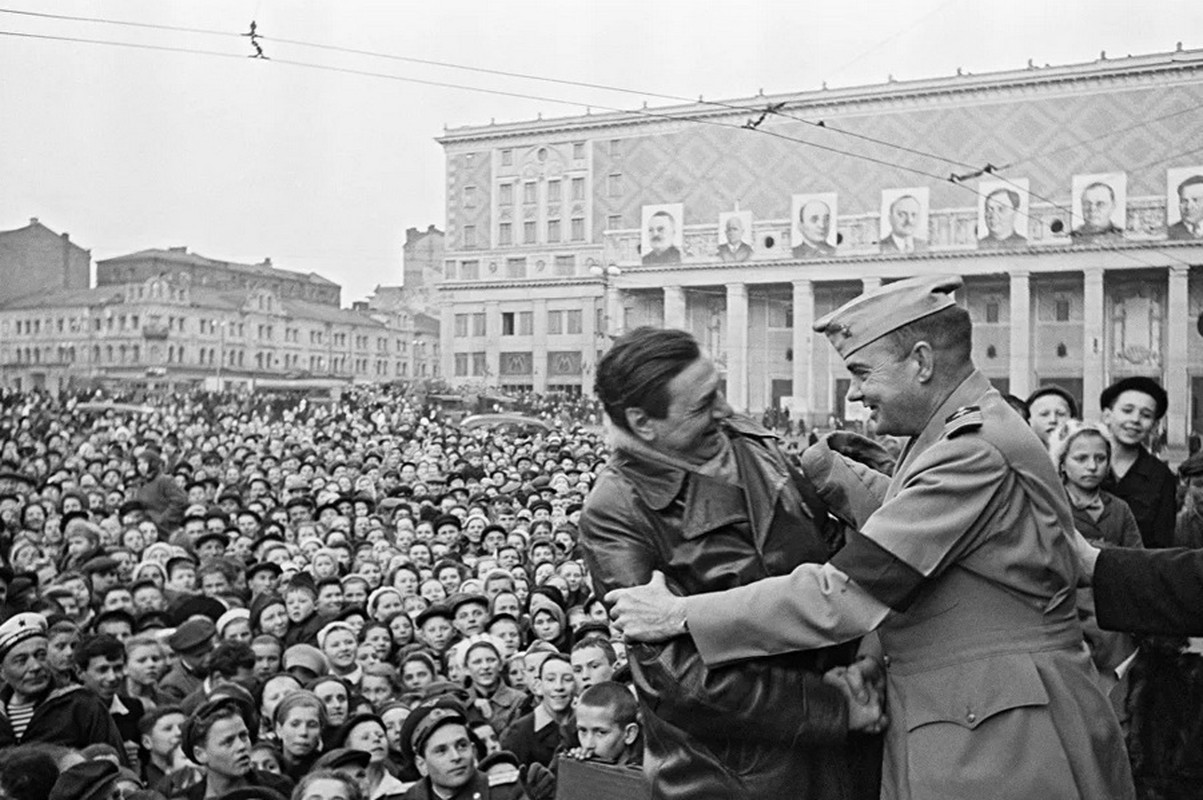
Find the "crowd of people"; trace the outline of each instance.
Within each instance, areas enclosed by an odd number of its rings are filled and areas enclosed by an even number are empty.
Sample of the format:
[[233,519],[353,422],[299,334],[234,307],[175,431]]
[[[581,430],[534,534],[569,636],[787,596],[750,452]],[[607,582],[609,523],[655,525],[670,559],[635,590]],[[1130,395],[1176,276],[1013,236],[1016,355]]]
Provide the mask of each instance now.
[[[414,404],[396,390],[371,386],[330,403],[242,394],[191,393],[144,397],[140,407],[103,394],[0,393],[0,747],[0,791],[13,800],[206,799],[393,800],[403,797],[554,797],[561,756],[624,770],[641,766],[645,731],[623,642],[593,584],[579,538],[581,511],[610,453],[593,399],[522,397],[520,409],[555,422],[551,434],[519,435],[462,430],[435,409]],[[1153,381],[1128,378],[1106,391],[1099,423],[1083,422],[1074,397],[1053,386],[1013,403],[1046,446],[1067,492],[1077,529],[1097,544],[1142,547],[1203,544],[1203,456],[1192,456],[1175,475],[1143,446],[1166,410],[1166,393]],[[1088,589],[1078,600],[1091,653],[1125,729],[1137,783],[1164,789],[1197,779],[1189,702],[1203,685],[1182,641],[1109,632],[1092,624]],[[656,719],[658,746],[681,732]],[[898,455],[897,443],[880,437],[885,452]],[[789,429],[787,416],[765,421]]]
[[351,800],[406,797],[552,797],[557,754],[625,768],[641,762],[641,736],[621,642],[612,636],[604,606],[592,596],[577,544],[580,508],[606,456],[603,437],[574,423],[590,423],[591,404],[526,399],[556,420],[552,433],[535,436],[466,432],[392,389],[364,387],[333,403],[202,392],[141,398],[145,406],[123,404],[118,397],[6,393],[0,396],[0,524],[4,623],[0,623],[0,791],[19,800],[106,800],[114,791],[128,798],[294,797]]

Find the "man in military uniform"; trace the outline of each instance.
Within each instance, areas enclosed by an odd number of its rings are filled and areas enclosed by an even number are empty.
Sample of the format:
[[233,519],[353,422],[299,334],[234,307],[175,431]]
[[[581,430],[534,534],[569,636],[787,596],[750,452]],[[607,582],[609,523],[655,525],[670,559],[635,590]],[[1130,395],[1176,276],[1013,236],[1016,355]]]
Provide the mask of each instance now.
[[405,721],[401,735],[405,756],[410,757],[423,777],[402,796],[406,800],[515,800],[528,798],[516,776],[511,773],[489,776],[477,770],[475,742],[464,714],[447,704],[436,704],[417,708]]
[[[1078,579],[1071,512],[1050,460],[1036,437],[971,361],[971,322],[951,296],[963,282],[956,276],[904,280],[859,297],[817,322],[814,329],[827,335],[853,377],[848,397],[867,405],[881,433],[911,437],[879,506],[862,501],[874,483],[861,464],[859,482],[839,477],[834,449],[829,464],[804,461],[808,474],[837,478],[819,489],[835,508],[851,509],[859,530],[849,534],[846,546],[826,564],[801,564],[791,574],[716,593],[675,598],[660,582],[608,594],[618,623],[630,639],[646,640],[689,634],[709,665],[837,643],[878,628],[887,669],[889,727],[883,766],[883,798],[928,798],[1135,797],[1119,725],[1090,664],[1077,616],[1074,590]],[[855,665],[848,671],[858,683],[864,671]]]

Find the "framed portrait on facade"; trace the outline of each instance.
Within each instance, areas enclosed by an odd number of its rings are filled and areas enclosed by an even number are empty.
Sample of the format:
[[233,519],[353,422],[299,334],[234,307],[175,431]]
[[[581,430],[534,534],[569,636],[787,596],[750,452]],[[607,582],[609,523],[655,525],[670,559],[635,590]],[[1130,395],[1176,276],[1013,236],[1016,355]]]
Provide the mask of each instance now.
[[719,214],[717,255],[722,262],[746,262],[753,254],[752,212],[736,210]]
[[837,195],[833,193],[792,194],[791,201],[791,244],[793,257],[800,259],[835,256],[838,242],[837,221]]
[[978,247],[985,250],[1012,249],[1028,246],[1030,194],[1029,179],[1021,178],[1010,181],[980,181],[978,188]]
[[1167,220],[1167,237],[1171,240],[1203,240],[1203,166],[1192,166],[1167,169],[1167,189],[1166,198]]
[[893,253],[906,254],[926,251],[928,245],[929,191],[928,187],[882,189],[879,229],[880,233],[879,245],[881,253]]
[[1073,175],[1072,181],[1072,213],[1071,236],[1077,241],[1087,241],[1099,238],[1117,238],[1122,237],[1126,220],[1126,172]]
[[681,260],[681,249],[683,245],[683,203],[642,206],[641,219],[642,226],[641,251],[643,265],[679,264]]

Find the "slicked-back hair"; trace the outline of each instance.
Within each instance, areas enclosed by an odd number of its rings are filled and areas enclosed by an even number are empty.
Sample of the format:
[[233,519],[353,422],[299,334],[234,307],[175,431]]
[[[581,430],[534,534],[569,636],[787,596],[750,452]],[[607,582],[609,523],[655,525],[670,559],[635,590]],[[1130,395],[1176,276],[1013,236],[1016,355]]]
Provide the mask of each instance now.
[[615,681],[604,681],[589,687],[580,696],[577,704],[608,709],[619,726],[625,726],[638,721],[638,707],[634,697],[628,687]]
[[629,408],[640,408],[655,420],[667,417],[671,399],[668,390],[668,383],[702,355],[697,341],[686,331],[641,326],[619,337],[597,366],[596,392],[612,422],[621,429],[630,431],[625,411]]
[[886,337],[899,360],[906,358],[918,342],[925,341],[933,348],[938,365],[959,367],[971,362],[972,344],[972,325],[969,312],[959,305],[954,305],[906,325],[890,333]]

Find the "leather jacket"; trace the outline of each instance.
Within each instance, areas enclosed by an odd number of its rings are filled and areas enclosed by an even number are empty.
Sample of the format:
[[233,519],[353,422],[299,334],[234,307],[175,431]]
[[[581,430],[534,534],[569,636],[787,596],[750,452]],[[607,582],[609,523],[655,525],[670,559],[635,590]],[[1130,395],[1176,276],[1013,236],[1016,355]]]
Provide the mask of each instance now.
[[[856,643],[815,651],[790,654],[712,669],[706,667],[688,635],[659,645],[632,645],[628,652],[646,735],[645,772],[651,780],[654,798],[843,798],[858,795],[846,758],[847,706],[841,691],[822,682],[823,672],[853,659]],[[669,586],[679,594],[695,594],[739,586],[770,576],[788,574],[798,563],[826,561],[829,517],[819,508],[812,510],[794,481],[806,479],[789,469],[772,433],[745,418],[730,418],[722,426],[734,449],[741,487],[618,449],[601,472],[583,510],[580,525],[584,554],[598,597],[613,589],[647,583],[653,570],[664,571]]]

